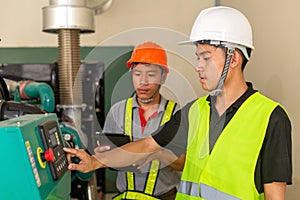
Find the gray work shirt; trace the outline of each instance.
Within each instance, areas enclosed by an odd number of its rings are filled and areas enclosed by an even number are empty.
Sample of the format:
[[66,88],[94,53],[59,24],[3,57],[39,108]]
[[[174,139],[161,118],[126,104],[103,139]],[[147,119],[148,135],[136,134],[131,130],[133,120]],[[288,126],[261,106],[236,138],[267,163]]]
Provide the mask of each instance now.
[[[136,96],[134,95],[132,103],[132,118],[133,116],[132,124],[132,128],[133,140],[135,140],[146,137],[150,135],[159,127],[161,119],[163,116],[167,101],[164,97],[161,97],[160,104],[158,110],[158,115],[149,119],[148,120],[144,132],[142,132],[141,123],[140,125],[139,105],[136,100]],[[110,110],[106,118],[105,123],[103,128],[103,132],[113,133],[117,133],[124,134],[124,123],[126,100],[122,100],[113,105]],[[177,186],[180,180],[181,172],[176,171],[167,166],[160,169],[154,191],[154,195],[158,196],[167,192],[173,188]],[[150,166],[147,166],[140,170],[146,173],[135,173],[135,190],[143,192],[145,187],[145,184],[147,180],[147,172]],[[117,178],[117,189],[121,192],[126,191],[127,187],[126,172],[119,171]],[[174,113],[180,108],[177,105],[173,113]]]

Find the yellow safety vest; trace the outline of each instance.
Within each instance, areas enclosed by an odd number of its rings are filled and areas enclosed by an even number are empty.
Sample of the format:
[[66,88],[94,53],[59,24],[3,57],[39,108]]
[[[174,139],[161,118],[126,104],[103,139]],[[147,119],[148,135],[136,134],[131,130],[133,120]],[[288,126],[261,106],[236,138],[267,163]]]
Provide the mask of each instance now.
[[[144,193],[135,190],[134,177],[134,173],[132,172],[126,172],[127,180],[127,191],[125,191],[113,198],[114,200],[125,199],[136,199],[155,200],[159,199],[153,196],[154,189],[157,179],[158,172],[160,164],[159,160],[153,160],[151,163],[150,170],[148,174],[147,181],[145,188]],[[132,131],[132,98],[129,98],[126,103],[125,114],[124,126],[124,130],[125,134],[130,136],[131,141],[133,140]],[[176,103],[172,101],[168,101],[160,125],[161,126],[168,121],[169,121],[173,113]]]
[[189,199],[191,200],[210,199],[217,200],[223,199],[230,200],[255,200],[264,199],[264,194],[259,194],[255,185],[254,175],[257,161],[262,146],[269,121],[272,112],[279,104],[256,92],[247,99],[241,106],[222,132],[214,146],[213,150],[209,153],[209,140],[210,106],[205,97],[198,99],[191,107],[189,113],[189,122],[188,143],[185,166],[182,175],[181,180],[176,199],[185,200]]

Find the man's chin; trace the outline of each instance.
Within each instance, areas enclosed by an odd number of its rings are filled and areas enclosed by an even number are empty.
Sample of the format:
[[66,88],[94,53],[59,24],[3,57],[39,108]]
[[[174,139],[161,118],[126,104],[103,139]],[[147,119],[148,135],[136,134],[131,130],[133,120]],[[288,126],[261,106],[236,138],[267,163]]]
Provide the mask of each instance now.
[[217,86],[210,86],[205,83],[201,83],[201,85],[203,89],[204,90],[210,92],[208,91],[212,91],[215,90]]
[[147,99],[152,98],[150,97],[152,96],[147,93],[137,93],[137,97],[141,99]]

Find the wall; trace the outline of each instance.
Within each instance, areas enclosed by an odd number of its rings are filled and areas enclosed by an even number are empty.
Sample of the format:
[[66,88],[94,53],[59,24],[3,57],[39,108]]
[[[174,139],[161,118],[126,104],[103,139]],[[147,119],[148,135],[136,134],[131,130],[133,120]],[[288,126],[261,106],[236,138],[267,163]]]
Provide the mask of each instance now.
[[[81,46],[87,46],[134,45],[146,40],[153,40],[165,47],[168,52],[170,66],[172,66],[170,76],[176,76],[180,81],[172,81],[168,78],[166,86],[168,86],[163,88],[163,92],[171,96],[173,100],[177,100],[182,104],[204,93],[198,83],[197,76],[193,71],[193,67],[190,63],[196,58],[189,52],[194,51],[192,47],[184,47],[178,48],[177,42],[186,40],[195,17],[201,9],[213,5],[214,1],[204,0],[201,2],[194,0],[185,1],[181,0],[173,1],[169,0],[165,1],[154,0],[150,1],[130,0],[129,1],[115,0],[109,11],[101,15],[95,17],[96,25],[95,33],[91,34],[82,34],[80,38],[81,40]],[[1,43],[1,47],[42,47],[57,46],[57,35],[42,32],[42,8],[49,5],[49,0],[39,0],[21,1],[13,0],[11,1],[4,1],[1,5],[0,10],[1,14],[0,25],[2,29],[0,33]],[[147,27],[156,31],[139,34],[136,29],[144,30]],[[129,39],[128,31],[133,33]],[[120,36],[123,40],[119,40]],[[156,35],[151,34],[156,32]],[[188,87],[188,92],[185,91]],[[176,89],[176,94],[173,93]],[[187,51],[186,49],[192,49]],[[175,51],[181,51],[176,53]]]
[[[300,152],[299,120],[299,107],[300,97],[298,88],[300,84],[298,62],[300,55],[298,38],[300,34],[300,14],[298,10],[300,4],[299,0],[268,0],[262,1],[258,0],[244,1],[221,0],[219,4],[235,7],[244,12],[253,25],[255,50],[253,56],[246,70],[246,78],[254,83],[254,87],[263,93],[283,104],[286,108],[292,120],[293,130],[294,184],[288,188],[287,200],[297,200],[300,193],[300,159],[295,155]],[[96,16],[96,33],[81,36],[81,46],[96,46],[101,44],[112,45],[120,42],[120,38],[126,39],[126,44],[134,45],[143,39],[140,29],[146,30],[142,27],[152,27],[162,33],[161,37],[146,33],[148,39],[157,39],[168,47],[168,53],[173,76],[177,76],[176,80],[183,79],[184,86],[173,81],[167,82],[167,93],[175,98],[186,97],[179,100],[184,103],[196,96],[203,94],[191,65],[194,49],[186,50],[188,54],[180,55],[176,52],[178,47],[171,46],[170,42],[175,42],[185,37],[189,34],[192,24],[199,11],[204,8],[213,5],[215,1],[207,0],[116,0],[110,10],[100,16]],[[48,0],[31,0],[23,1],[13,0],[7,1],[1,0],[0,38],[2,38],[1,47],[31,47],[57,46],[57,36],[42,32],[42,7],[49,5]],[[129,38],[128,33],[133,33],[136,38]],[[186,85],[189,85],[189,92],[185,92]]]
[[[213,1],[208,0],[204,0],[201,2],[194,0],[178,0],[174,1],[168,0],[163,1],[155,0],[150,1],[146,0],[129,0],[125,1],[121,0],[115,0],[110,10],[99,16],[96,16],[96,30],[94,34],[87,34],[82,36],[82,45],[87,46],[93,46],[112,36],[121,32],[140,27],[162,27],[176,30],[185,34],[189,34],[189,30],[192,24],[194,19],[202,8],[213,5]],[[47,33],[42,33],[42,8],[49,5],[49,0],[34,0],[22,1],[14,0],[6,1],[2,0],[0,9],[1,15],[0,23],[1,27],[0,38],[2,38],[1,46],[56,46],[57,41],[55,36]]]

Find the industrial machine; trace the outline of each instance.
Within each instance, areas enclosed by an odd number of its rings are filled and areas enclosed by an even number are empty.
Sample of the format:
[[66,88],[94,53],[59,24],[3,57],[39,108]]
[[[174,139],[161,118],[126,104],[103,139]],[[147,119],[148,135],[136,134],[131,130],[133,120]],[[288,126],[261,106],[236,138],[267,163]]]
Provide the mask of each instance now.
[[[60,92],[58,85],[60,82],[57,77],[57,63],[40,63],[35,52],[41,52],[40,48],[32,48],[28,49],[24,48],[7,49],[1,49],[1,54],[0,59],[3,63],[0,69],[0,74],[5,80],[0,79],[1,84],[0,87],[0,121],[16,118],[33,113],[37,114],[54,113],[57,117],[61,134],[66,146],[84,148],[92,152],[96,138],[96,133],[99,132],[104,121],[105,115],[115,100],[126,98],[126,94],[132,94],[133,89],[128,87],[130,83],[129,79],[119,83],[127,88],[122,88],[117,92],[115,86],[127,70],[124,66],[129,58],[133,47],[95,47],[88,51],[94,50],[88,61],[81,64],[82,86],[82,100],[84,107],[81,111],[80,126],[72,124],[68,118],[63,118],[59,109],[57,109],[57,104],[60,104]],[[108,192],[116,192],[115,185],[116,172],[108,170],[97,170],[96,173],[85,174],[74,171],[71,172],[71,178],[67,184],[71,186],[71,191],[65,190],[71,198],[81,200],[96,199],[95,196],[99,191]],[[46,57],[54,57],[55,51],[49,48],[52,53],[42,53],[44,62],[49,62]],[[10,143],[9,137],[1,138],[0,143]],[[17,185],[19,182],[16,178],[13,185]],[[13,52],[14,58],[9,60],[9,57]],[[28,176],[24,174],[28,172],[23,171],[23,176]],[[62,179],[57,179],[57,184]],[[49,51],[47,48],[41,51]],[[113,97],[114,92],[117,97]],[[97,173],[97,177],[93,176]],[[5,181],[1,182],[5,185]]]
[[[30,188],[24,187],[22,195],[11,199],[21,199],[32,196],[34,191],[39,192],[38,198],[32,199],[63,199],[73,197],[77,199],[94,199],[97,192],[96,183],[94,176],[94,172],[86,173],[81,173],[76,171],[68,172],[68,179],[62,177],[67,171],[67,162],[65,154],[62,149],[63,146],[74,148],[92,149],[92,141],[95,141],[95,124],[98,123],[95,110],[95,100],[89,96],[96,93],[101,87],[96,88],[103,71],[103,66],[99,63],[84,64],[81,70],[82,77],[85,82],[83,85],[86,92],[83,96],[83,101],[86,108],[80,111],[79,125],[62,114],[55,104],[59,103],[59,92],[57,89],[56,73],[55,66],[46,64],[38,66],[44,70],[40,71],[38,80],[29,79],[35,77],[30,69],[34,68],[38,69],[37,65],[19,64],[5,65],[1,68],[0,73],[2,77],[0,86],[1,90],[0,113],[1,128],[0,133],[0,141],[4,142],[7,146],[1,146],[1,156],[4,152],[11,161],[16,155],[6,154],[9,145],[12,151],[22,157],[26,156],[20,153],[19,147],[24,150],[23,146],[30,150],[28,154],[30,155],[29,160],[32,161],[31,166],[36,166],[32,169],[26,167],[24,171],[17,170],[17,168],[11,168],[7,165],[2,165],[0,169],[7,175],[1,183],[0,188],[4,189],[8,187],[5,197],[9,197],[13,191],[18,190],[23,187],[24,183],[18,179],[26,180],[22,176],[28,177],[31,172],[27,170],[33,170],[36,186],[32,182],[31,188],[35,188],[32,192]],[[24,140],[25,144],[15,143],[16,138],[11,136],[16,134],[9,134],[14,130],[19,134],[17,140]],[[39,177],[40,176],[44,177],[49,176],[43,183]],[[67,185],[64,190],[56,189],[63,185]],[[17,163],[17,167],[24,166],[24,163]],[[12,170],[11,173],[6,174],[7,169]],[[102,97],[98,96],[99,102],[102,102]],[[93,180],[94,184],[88,184],[90,180]],[[32,114],[43,114],[37,116]],[[16,186],[11,188],[12,184]],[[20,161],[24,161],[23,157]]]
[[30,199],[35,200],[54,199],[61,200],[70,198],[71,187],[70,183],[71,179],[71,172],[67,170],[68,163],[66,155],[63,150],[64,142],[59,126],[57,118],[55,114],[29,114],[19,117],[6,120],[0,122],[0,154],[3,161],[0,166],[0,173],[1,179],[0,186],[1,190],[0,195],[0,199]]

